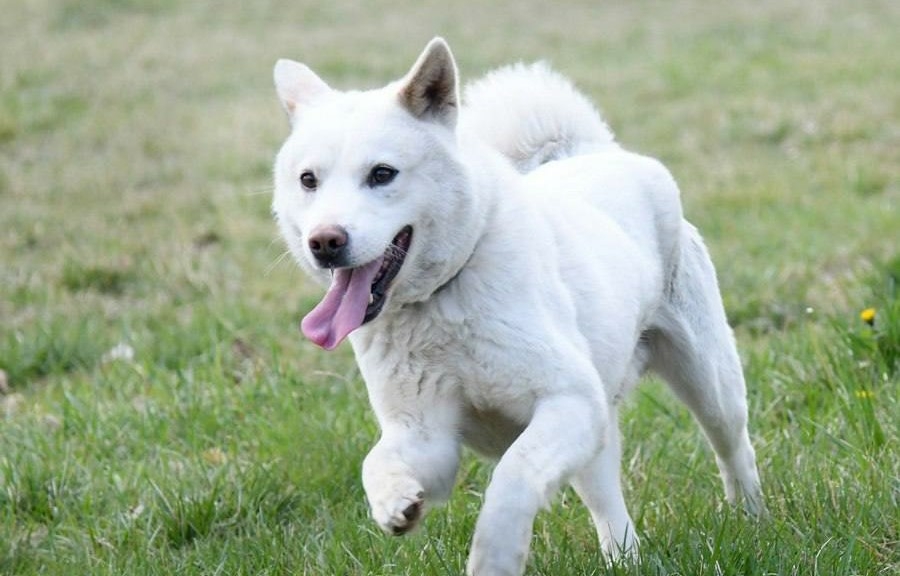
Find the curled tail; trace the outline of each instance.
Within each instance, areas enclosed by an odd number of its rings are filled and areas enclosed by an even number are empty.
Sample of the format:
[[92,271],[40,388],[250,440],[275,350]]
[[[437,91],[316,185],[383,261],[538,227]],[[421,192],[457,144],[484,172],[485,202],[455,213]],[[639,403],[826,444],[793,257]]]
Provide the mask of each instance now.
[[547,162],[599,150],[615,144],[614,136],[594,106],[570,81],[541,62],[530,65],[517,64],[498,69],[466,87],[463,110],[459,120],[464,129],[474,134],[508,158],[520,172],[526,173]]

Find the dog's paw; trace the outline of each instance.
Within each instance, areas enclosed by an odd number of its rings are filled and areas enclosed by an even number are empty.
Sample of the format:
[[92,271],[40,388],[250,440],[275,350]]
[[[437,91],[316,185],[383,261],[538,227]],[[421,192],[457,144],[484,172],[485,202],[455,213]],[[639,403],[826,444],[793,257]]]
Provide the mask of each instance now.
[[423,516],[425,507],[424,490],[416,481],[408,480],[389,496],[387,492],[381,497],[370,497],[370,505],[372,517],[383,531],[392,535],[402,535],[412,530]]
[[602,552],[609,561],[618,562],[636,562],[639,558],[639,541],[633,532],[633,524],[629,521],[624,534],[618,540],[611,534],[607,532],[601,535],[600,542]]

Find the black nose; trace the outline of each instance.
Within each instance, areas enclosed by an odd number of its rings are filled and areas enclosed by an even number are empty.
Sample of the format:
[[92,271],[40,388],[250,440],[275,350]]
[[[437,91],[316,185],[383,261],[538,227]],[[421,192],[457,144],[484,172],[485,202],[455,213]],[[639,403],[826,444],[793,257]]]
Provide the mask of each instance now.
[[336,225],[322,225],[313,229],[309,236],[308,243],[310,251],[320,265],[324,267],[339,267],[345,265],[346,257],[346,249],[349,239],[347,232],[343,227]]

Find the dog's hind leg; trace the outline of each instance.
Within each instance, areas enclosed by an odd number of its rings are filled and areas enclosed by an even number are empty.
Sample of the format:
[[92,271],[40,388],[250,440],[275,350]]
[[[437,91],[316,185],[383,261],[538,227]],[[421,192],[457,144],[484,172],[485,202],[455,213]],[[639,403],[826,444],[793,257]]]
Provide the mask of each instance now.
[[573,478],[571,484],[590,511],[603,550],[607,557],[614,559],[623,556],[634,556],[637,551],[638,540],[634,531],[634,525],[627,511],[622,492],[620,479],[621,447],[620,435],[615,410],[610,410],[610,421],[607,428],[605,444],[601,451],[581,470]]
[[728,501],[735,503],[742,498],[745,507],[751,514],[762,514],[764,509],[754,450],[749,439],[745,382],[733,335],[725,316],[713,266],[701,238],[693,227],[685,222],[682,233],[680,258],[666,302],[659,311],[656,326],[648,333],[651,350],[650,367],[667,381],[677,396],[687,405],[701,425],[714,450]]

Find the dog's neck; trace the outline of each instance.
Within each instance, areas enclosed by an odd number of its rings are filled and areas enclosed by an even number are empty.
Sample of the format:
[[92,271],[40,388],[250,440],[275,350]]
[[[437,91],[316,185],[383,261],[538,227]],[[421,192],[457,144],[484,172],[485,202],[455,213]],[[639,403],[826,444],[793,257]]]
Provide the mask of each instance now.
[[[472,311],[465,309],[453,295],[463,284],[473,281],[482,282],[478,269],[479,255],[486,250],[492,250],[491,244],[504,234],[502,218],[498,216],[501,200],[508,204],[516,204],[521,178],[504,159],[491,149],[484,148],[480,141],[461,145],[481,156],[479,162],[469,161],[464,157],[458,159],[464,172],[464,186],[460,193],[465,195],[464,202],[455,216],[454,224],[462,233],[453,238],[453,257],[429,263],[440,270],[430,288],[413,299],[390,306],[370,325],[365,325],[349,336],[357,353],[364,352],[378,341],[385,345],[409,331],[409,326],[426,318],[435,326],[441,326],[452,332],[458,330],[470,318]],[[485,156],[491,157],[494,161],[484,162]]]

